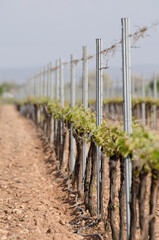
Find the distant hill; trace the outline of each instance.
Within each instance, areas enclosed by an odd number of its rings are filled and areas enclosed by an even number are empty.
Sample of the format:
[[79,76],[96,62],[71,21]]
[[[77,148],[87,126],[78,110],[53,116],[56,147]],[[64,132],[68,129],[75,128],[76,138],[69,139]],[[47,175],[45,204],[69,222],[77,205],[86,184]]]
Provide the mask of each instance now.
[[[15,68],[0,68],[0,83],[2,83],[4,81],[12,81],[21,84],[25,82],[30,76],[37,72],[40,68],[39,66],[32,66],[34,67]],[[135,73],[140,75],[143,74],[147,79],[151,78],[154,72],[158,72],[159,74],[159,65],[155,64],[157,65],[139,65],[133,66],[131,67],[132,73],[132,74]],[[122,76],[121,67],[111,67],[107,70],[114,80],[118,78],[119,80]],[[77,71],[76,76],[78,81],[81,77],[82,72]],[[68,82],[69,80],[69,71],[68,71],[65,76],[67,76],[67,79],[64,81]],[[94,70],[96,70],[91,68],[90,71]]]

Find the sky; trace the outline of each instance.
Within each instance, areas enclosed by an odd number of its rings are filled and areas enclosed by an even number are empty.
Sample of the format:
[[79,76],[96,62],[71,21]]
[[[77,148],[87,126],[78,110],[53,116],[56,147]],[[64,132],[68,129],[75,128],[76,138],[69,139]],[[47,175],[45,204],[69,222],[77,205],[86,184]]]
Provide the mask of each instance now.
[[[95,54],[95,38],[103,38],[103,47],[106,48],[116,41],[120,40],[121,36],[121,17],[130,17],[130,28],[131,33],[135,32],[139,27],[148,26],[155,22],[159,22],[159,0],[83,0],[0,0],[0,68],[20,68],[30,66],[41,66],[46,65],[49,61],[55,62],[55,60],[62,57],[65,61],[69,61],[71,53],[77,58],[81,57],[82,53],[82,46],[87,45],[89,50],[89,54]],[[159,25],[147,31],[148,36],[140,40],[135,44],[140,48],[132,49],[132,64],[159,64]],[[119,66],[121,58],[119,52],[110,64],[113,66]]]

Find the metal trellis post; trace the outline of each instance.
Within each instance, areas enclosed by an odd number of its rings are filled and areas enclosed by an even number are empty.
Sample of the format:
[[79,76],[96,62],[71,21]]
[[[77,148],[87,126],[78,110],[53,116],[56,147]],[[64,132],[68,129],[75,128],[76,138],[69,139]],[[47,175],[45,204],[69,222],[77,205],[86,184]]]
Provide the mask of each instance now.
[[44,96],[46,99],[47,95],[47,84],[46,73],[46,69],[44,66],[43,71],[43,78],[44,92]]
[[[142,122],[144,126],[146,124],[145,115],[145,104],[146,103],[142,102]],[[142,78],[142,98],[144,102],[145,96],[145,80],[143,75]]]
[[[73,62],[74,60],[74,55],[71,55],[70,62],[70,69],[71,91],[71,107],[74,107],[75,105],[75,63]],[[70,168],[71,172],[73,172],[75,164],[75,140],[73,136],[73,128],[72,123],[70,129],[71,142],[71,146],[70,163]]]
[[[154,76],[154,81],[153,85],[154,95],[154,100],[158,99],[157,98],[157,78],[155,73]],[[154,125],[154,129],[157,129],[157,117],[156,108],[156,104],[154,104],[153,107],[153,113]]]
[[50,64],[50,96],[51,100],[53,100],[54,94],[54,90],[53,77],[52,65],[52,61]]
[[49,92],[50,89],[50,85],[49,87],[50,82],[49,84],[50,77],[49,79],[50,69],[50,62],[49,64],[48,62],[47,66],[46,70],[47,68],[46,75],[47,89],[47,97],[49,97],[50,91]]
[[[103,54],[101,53],[102,49],[102,39],[96,39],[96,126],[98,126],[102,124],[103,112],[102,113],[103,109],[103,79],[102,62],[102,58]],[[100,204],[100,191],[101,173],[101,148],[97,146],[96,145],[97,153],[97,213],[98,215],[101,213]]]
[[[55,97],[56,101],[59,101],[59,60],[56,60],[56,65],[55,80],[56,84]],[[55,133],[54,138],[55,136],[54,141],[58,140],[57,139],[57,133],[58,125],[58,121],[59,120],[55,119]]]
[[62,107],[64,107],[64,78],[63,65],[63,61],[61,58],[59,61],[59,68],[60,82],[60,102]]
[[[129,136],[132,132],[132,111],[131,90],[131,80],[130,59],[130,36],[129,38],[130,32],[129,34],[130,23],[129,18],[123,18],[121,19],[122,29],[122,62],[123,82],[123,93],[124,121],[124,131],[128,132]],[[125,160],[125,171],[126,177],[125,175],[126,185],[126,200],[127,230],[127,239],[129,239],[130,233],[130,208],[131,194],[132,174],[132,165],[130,157],[128,156]]]
[[[60,84],[60,102],[62,107],[64,107],[64,74],[63,63],[63,59],[59,59],[59,68]],[[63,124],[61,121],[60,126],[60,143],[62,147],[63,144]],[[62,157],[62,165],[65,161],[65,152],[63,153],[64,155]]]
[[56,96],[55,97],[57,102],[59,99],[59,83],[60,85],[59,80],[59,60],[56,60],[56,71],[55,76],[56,80],[55,78],[56,82],[56,93],[55,94]]
[[43,74],[42,69],[40,69],[40,73],[39,80],[40,84],[39,82],[40,86],[40,98],[44,97],[43,96],[43,86],[42,82],[43,84],[42,80],[42,76]]
[[[50,99],[53,100],[53,76],[52,67],[52,63],[50,63],[49,74],[49,80],[50,94]],[[50,126],[51,124],[50,128],[51,126],[50,133],[50,143],[53,143],[54,135],[54,120],[53,115],[51,115],[51,119]]]
[[[85,109],[88,108],[88,48],[87,46],[83,46],[83,61],[82,78],[82,103]],[[83,156],[82,155],[83,163],[83,172],[82,177],[83,187],[84,189],[84,180],[85,174],[86,162],[87,146],[86,142],[84,140],[83,145],[83,154],[82,152]]]

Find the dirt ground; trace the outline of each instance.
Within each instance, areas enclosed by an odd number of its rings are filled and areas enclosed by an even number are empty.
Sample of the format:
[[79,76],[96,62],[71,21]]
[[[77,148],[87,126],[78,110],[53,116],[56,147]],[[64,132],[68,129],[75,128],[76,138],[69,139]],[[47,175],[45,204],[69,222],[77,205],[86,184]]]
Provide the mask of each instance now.
[[73,232],[73,227],[68,223],[74,218],[71,215],[74,209],[74,203],[68,200],[67,194],[62,185],[62,181],[59,176],[55,167],[52,172],[49,173],[47,164],[44,162],[49,158],[48,153],[43,152],[42,143],[39,137],[36,129],[31,122],[19,115],[14,106],[8,105],[1,105],[0,108],[0,239],[3,240],[25,239],[30,240],[68,240],[84,239]]

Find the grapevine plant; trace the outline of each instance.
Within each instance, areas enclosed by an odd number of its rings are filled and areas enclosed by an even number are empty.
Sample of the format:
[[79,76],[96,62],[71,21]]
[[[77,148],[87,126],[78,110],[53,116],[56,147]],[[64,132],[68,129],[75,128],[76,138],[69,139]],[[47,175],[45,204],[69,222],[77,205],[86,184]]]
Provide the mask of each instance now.
[[58,119],[62,119],[69,123],[73,124],[73,126],[79,136],[87,136],[88,140],[91,135],[99,146],[101,146],[109,158],[113,155],[126,157],[131,154],[133,160],[140,162],[141,169],[144,164],[145,170],[150,171],[153,169],[159,170],[159,137],[147,128],[143,126],[137,126],[136,123],[133,127],[133,132],[129,138],[127,133],[123,131],[123,125],[118,126],[111,124],[106,120],[104,120],[101,126],[96,127],[96,122],[95,113],[91,113],[90,109],[86,109],[82,106],[77,106],[73,107],[67,106],[63,108],[58,104],[54,100],[53,102],[49,102],[48,107],[52,114]]
[[48,110],[50,114],[52,114],[55,119],[60,120],[72,125],[78,136],[85,138],[88,142],[92,136],[96,143],[103,148],[104,151],[107,155],[108,158],[114,155],[117,157],[124,156],[122,157],[132,156],[132,160],[138,161],[140,165],[141,170],[143,165],[146,171],[151,171],[152,169],[159,170],[159,136],[158,136],[143,126],[133,125],[133,133],[128,137],[127,133],[123,131],[123,125],[116,125],[111,123],[104,119],[101,126],[96,127],[96,117],[94,112],[93,114],[89,108],[86,109],[82,106],[77,106],[71,107],[67,103],[63,108],[59,102],[54,100],[51,101],[47,98],[39,99],[27,99],[23,104],[27,103],[31,103],[41,105],[47,105]]

